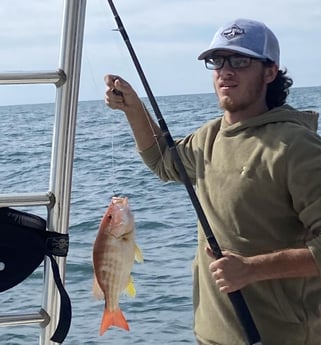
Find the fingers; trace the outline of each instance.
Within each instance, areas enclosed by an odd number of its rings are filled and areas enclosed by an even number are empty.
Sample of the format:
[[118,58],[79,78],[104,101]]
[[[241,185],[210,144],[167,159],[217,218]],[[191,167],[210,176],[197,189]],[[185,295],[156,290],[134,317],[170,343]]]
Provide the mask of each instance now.
[[113,88],[115,87],[115,83],[117,80],[120,84],[121,79],[122,80],[119,76],[110,74],[107,74],[104,78],[105,83],[108,87],[112,89]]
[[215,260],[210,263],[209,268],[210,271],[213,279],[221,292],[228,292],[229,288],[226,283],[226,280],[224,276],[224,272],[220,267],[216,257],[211,249],[212,248],[206,247],[205,249],[208,256],[213,259]]
[[235,255],[227,251],[222,251],[223,257],[219,259],[216,258],[211,249],[207,247],[206,250],[207,255],[213,259],[209,265],[209,270],[212,276],[213,280],[218,287],[221,292],[225,293],[229,293],[234,291],[239,288],[238,284],[239,284],[236,272],[235,271],[236,268],[235,263],[231,261],[231,256]]
[[104,77],[104,80],[107,86],[107,89],[105,93],[105,104],[111,108],[114,109],[123,109],[125,105],[122,89],[123,89],[123,86],[126,82],[118,76],[109,74]]
[[113,109],[119,109],[125,112],[130,110],[137,109],[141,110],[142,106],[142,102],[135,91],[129,83],[120,77],[116,75],[109,74],[104,77],[105,82],[107,86],[107,89],[105,93],[105,101],[106,105]]
[[[223,257],[216,259],[212,260],[209,264],[209,270],[213,280],[219,288],[221,292],[228,293],[236,291],[241,289],[251,283],[251,270],[247,258],[237,254],[227,251],[222,251]],[[213,258],[213,254],[211,254],[207,249],[207,253]]]
[[226,293],[233,291],[233,290],[231,287],[230,283],[227,279],[224,274],[224,271],[221,269],[214,269],[216,270],[212,271],[212,276],[216,284],[221,292]]
[[108,89],[105,94],[105,104],[108,106],[112,109],[121,109],[125,106],[124,101],[122,94],[117,94],[113,92],[113,89]]
[[131,92],[131,88],[130,84],[120,77],[121,76],[109,74],[104,77],[104,80],[109,89],[114,90],[114,93],[120,95],[119,91],[122,93],[127,91]]

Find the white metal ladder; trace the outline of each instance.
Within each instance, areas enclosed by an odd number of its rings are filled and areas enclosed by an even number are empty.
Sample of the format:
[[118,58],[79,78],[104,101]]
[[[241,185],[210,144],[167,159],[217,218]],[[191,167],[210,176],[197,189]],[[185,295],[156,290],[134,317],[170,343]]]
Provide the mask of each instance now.
[[[37,194],[28,193],[9,195],[0,194],[0,207],[11,206],[36,206],[43,205],[48,207],[48,230],[68,234],[70,206],[75,133],[79,88],[81,63],[86,7],[86,0],[64,0],[63,22],[62,26],[59,67],[57,71],[16,73],[0,73],[0,84],[4,85],[15,84],[54,84],[56,88],[55,118],[51,157],[49,191]],[[42,305],[39,312],[31,314],[7,315],[0,315],[0,326],[35,324],[42,326],[39,341],[40,345],[58,344],[50,340],[58,323],[60,302],[59,295],[51,271],[49,259],[45,258],[45,264],[44,281]],[[56,257],[62,279],[64,282],[66,259],[62,257]]]

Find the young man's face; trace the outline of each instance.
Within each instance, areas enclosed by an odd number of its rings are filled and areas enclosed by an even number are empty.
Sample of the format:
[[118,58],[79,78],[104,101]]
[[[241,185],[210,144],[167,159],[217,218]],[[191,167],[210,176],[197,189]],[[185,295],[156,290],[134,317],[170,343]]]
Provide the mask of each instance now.
[[[220,105],[223,110],[233,113],[244,111],[251,108],[256,105],[264,106],[267,87],[267,84],[274,80],[275,75],[272,76],[271,71],[268,71],[269,67],[263,65],[262,61],[246,57],[249,61],[248,66],[240,68],[234,68],[231,66],[229,61],[225,60],[224,64],[221,69],[214,70],[214,87],[219,100]],[[227,57],[235,56],[236,53],[226,50],[222,50],[215,53],[215,55]],[[239,53],[237,56],[241,56]]]

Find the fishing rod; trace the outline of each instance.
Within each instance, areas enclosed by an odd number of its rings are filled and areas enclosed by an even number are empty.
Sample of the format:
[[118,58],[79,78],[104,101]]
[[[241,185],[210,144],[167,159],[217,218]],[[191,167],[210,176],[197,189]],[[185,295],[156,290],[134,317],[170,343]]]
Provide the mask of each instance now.
[[[163,135],[166,140],[168,147],[177,166],[180,177],[185,186],[203,229],[210,247],[217,259],[222,258],[223,255],[219,245],[211,229],[205,214],[202,208],[193,186],[190,180],[176,148],[175,143],[170,133],[164,118],[161,112],[140,64],[140,63],[132,46],[128,35],[120,17],[114,5],[112,0],[108,0],[111,10],[113,14],[119,31],[126,44],[138,74],[141,80],[157,119]],[[246,334],[250,345],[261,345],[260,336],[242,294],[240,290],[238,290],[227,294],[235,310],[237,316]]]

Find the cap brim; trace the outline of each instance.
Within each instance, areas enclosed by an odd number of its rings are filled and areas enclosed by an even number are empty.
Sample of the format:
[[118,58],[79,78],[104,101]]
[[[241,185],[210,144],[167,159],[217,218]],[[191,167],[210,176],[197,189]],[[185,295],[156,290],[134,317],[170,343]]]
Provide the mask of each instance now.
[[240,46],[235,46],[229,45],[231,46],[216,46],[215,48],[211,48],[203,52],[199,55],[198,60],[203,60],[214,52],[218,50],[226,50],[235,52],[243,54],[252,57],[265,59],[267,57],[265,57],[254,52],[248,49],[239,47]]

